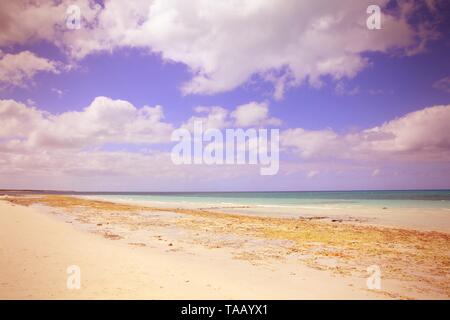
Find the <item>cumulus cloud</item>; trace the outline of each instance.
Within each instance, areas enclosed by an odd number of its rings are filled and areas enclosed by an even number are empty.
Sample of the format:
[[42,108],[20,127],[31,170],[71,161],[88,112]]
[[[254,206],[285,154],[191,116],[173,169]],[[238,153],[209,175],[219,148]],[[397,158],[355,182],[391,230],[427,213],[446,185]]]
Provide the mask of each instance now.
[[[322,76],[328,75],[336,79],[353,76],[368,64],[368,60],[361,55],[367,51],[386,51],[392,48],[406,48],[414,45],[415,31],[406,21],[406,9],[400,11],[400,16],[384,15],[382,31],[372,32],[367,30],[365,22],[367,17],[366,10],[369,2],[350,0],[330,2],[326,1],[305,2],[297,1],[278,2],[269,0],[227,1],[210,1],[196,0],[187,3],[181,0],[157,0],[146,6],[141,2],[133,8],[123,8],[119,3],[107,3],[104,11],[99,14],[99,27],[96,34],[111,40],[105,46],[129,45],[146,47],[161,54],[164,59],[183,63],[190,67],[194,77],[181,88],[186,93],[202,93],[211,94],[233,89],[247,81],[253,73],[263,76],[275,70],[287,70],[289,78],[284,71],[276,77],[276,97],[280,98],[286,84],[296,85],[307,79],[314,85],[318,85]],[[88,53],[84,48],[85,44],[80,38],[78,53]],[[135,12],[139,7],[142,23],[137,25]],[[108,29],[113,20],[122,22],[116,28]],[[375,1],[383,6],[388,1]],[[87,40],[88,49],[91,41]]]
[[[395,11],[384,11],[382,30],[371,31],[366,29],[366,9],[369,4],[387,5],[388,0],[297,1],[253,0],[236,1],[174,0],[107,1],[101,6],[93,1],[79,0],[55,2],[4,2],[0,8],[3,31],[0,37],[0,44],[22,43],[28,40],[43,39],[52,41],[68,53],[73,59],[81,59],[94,52],[113,50],[120,47],[135,47],[158,53],[166,60],[182,63],[190,68],[192,75],[191,80],[181,86],[185,94],[212,94],[234,89],[246,82],[255,75],[273,83],[275,99],[281,99],[286,88],[298,85],[306,81],[318,87],[324,75],[337,80],[353,76],[370,63],[364,56],[366,51],[388,52],[394,49],[409,54],[420,52],[434,35],[432,29],[426,24],[416,20],[414,25],[408,24],[408,19],[417,9],[418,1],[400,2]],[[65,11],[70,3],[80,6],[83,19],[81,29],[75,31],[64,28]]]
[[195,122],[202,122],[203,128],[204,130],[209,129],[222,129],[231,126],[232,124],[229,118],[229,111],[223,107],[217,106],[208,107],[204,106],[199,106],[193,109],[197,115],[190,117],[187,122],[181,126],[189,130],[193,130]]
[[283,132],[281,136],[281,142],[283,146],[292,148],[301,158],[306,159],[331,158],[342,152],[342,144],[343,142],[341,137],[331,129],[317,130],[306,130],[302,128],[297,128],[293,129],[289,129]]
[[[27,177],[35,182],[37,176],[59,179],[63,177],[78,177],[79,179],[99,177],[104,181],[120,177],[152,177],[152,181],[172,181],[175,188],[180,180],[198,182],[199,176],[208,181],[208,177],[236,178],[249,174],[259,175],[258,166],[228,166],[219,170],[214,166],[203,165],[186,167],[174,165],[170,159],[170,147],[174,144],[169,140],[174,129],[172,124],[163,121],[164,116],[161,106],[137,108],[128,101],[116,100],[106,97],[97,97],[86,107],[80,111],[69,111],[58,114],[53,114],[14,100],[0,100],[0,177],[5,177],[13,186],[18,176]],[[185,123],[186,127],[195,120],[203,120],[207,127],[222,128],[226,125],[235,126],[235,119],[231,115],[231,111],[221,107],[195,107],[198,117],[193,117]],[[252,121],[246,124],[261,124],[271,118],[265,112],[263,117],[252,117]],[[259,105],[254,102],[248,105]]]
[[238,106],[230,115],[235,119],[235,125],[239,127],[259,126],[266,125],[281,125],[281,120],[273,117],[268,117],[269,111],[269,107],[268,103],[264,102],[264,103],[251,102],[246,104]]
[[102,145],[108,143],[121,143],[146,144],[161,143],[169,141],[170,134],[173,129],[171,124],[163,122],[163,110],[161,106],[137,108],[127,101],[121,100],[115,100],[105,97],[96,97],[88,107],[81,111],[65,112],[59,115],[54,115],[25,105],[12,100],[0,100],[0,116],[2,123],[0,130],[0,137],[21,139],[26,146],[32,147],[55,148],[79,148]]
[[[59,183],[64,183],[66,178],[76,182],[86,178],[86,188],[127,188],[122,184],[131,179],[139,179],[139,185],[161,189],[162,184],[172,183],[171,187],[178,188],[181,181],[197,186],[200,182],[207,187],[209,179],[227,178],[258,177],[258,167],[244,166],[225,166],[218,169],[214,166],[178,166],[171,164],[169,148],[173,144],[169,141],[173,126],[163,121],[162,106],[135,108],[130,102],[97,96],[84,110],[52,114],[13,100],[0,100],[0,177],[10,186],[31,186],[30,181],[42,187],[37,177],[46,177],[46,183],[54,178]],[[392,166],[401,169],[406,162],[414,166],[421,164],[427,168],[432,161],[433,167],[445,169],[450,159],[450,135],[447,129],[450,118],[450,105],[430,107],[410,113],[377,126],[351,133],[339,133],[329,129],[311,131],[300,128],[286,129],[281,136],[282,149],[280,175],[300,175],[291,179],[304,178],[309,181],[324,179],[331,174],[337,177],[343,171],[368,177],[390,174]],[[199,117],[217,126],[226,124],[235,125],[235,118],[230,115],[234,112],[220,107],[196,107]],[[292,151],[302,160],[286,161]],[[103,177],[97,181],[92,177]],[[145,178],[150,180],[146,185]]]
[[24,137],[30,134],[34,128],[41,126],[41,125],[45,118],[44,117],[45,113],[33,107],[28,107],[24,104],[11,100],[0,100],[0,117],[1,121],[0,132],[0,138],[13,138]]
[[182,126],[182,127],[192,131],[195,122],[201,121],[204,129],[219,129],[235,127],[238,128],[242,128],[268,126],[277,126],[281,125],[281,120],[277,118],[269,116],[269,105],[265,102],[257,102],[254,101],[238,106],[231,112],[223,107],[217,106],[210,107],[200,106],[193,109],[198,115],[190,117]]
[[[74,187],[93,190],[106,189],[132,190],[138,186],[147,190],[152,189],[159,190],[179,188],[181,180],[186,185],[197,187],[203,183],[205,187],[209,180],[241,177],[246,173],[259,172],[257,167],[227,166],[218,170],[214,167],[205,165],[185,167],[173,165],[168,149],[173,126],[162,121],[162,108],[158,106],[137,108],[127,101],[115,100],[105,97],[97,97],[90,105],[81,111],[67,112],[57,115],[11,100],[0,100],[0,188],[53,188],[57,189]],[[203,176],[202,183],[198,178]]]
[[[81,180],[88,179],[86,187],[105,188],[101,185],[106,180],[93,181],[91,177],[102,177],[111,183],[106,188],[117,182],[124,183],[126,179],[117,177],[152,177],[151,184],[160,179],[179,179],[183,174],[183,170],[172,165],[169,152],[157,148],[156,144],[168,143],[174,126],[163,121],[163,110],[161,106],[137,108],[127,101],[113,99],[106,97],[97,97],[84,110],[52,114],[13,100],[0,100],[0,175],[0,181],[9,182],[2,187],[10,187],[28,185],[32,187],[51,186],[53,177],[57,183],[54,188],[60,188],[71,181],[76,184]],[[45,181],[39,180],[42,176]]]
[[60,64],[54,61],[40,57],[29,51],[24,51],[14,54],[4,54],[0,49],[0,87],[19,86],[26,86],[29,80],[31,80],[36,73],[42,72],[59,73],[60,71]]
[[307,160],[321,160],[326,159],[372,161],[382,160],[403,161],[450,161],[450,133],[448,129],[448,123],[450,123],[450,105],[441,105],[427,108],[406,114],[402,117],[387,122],[379,126],[351,133],[341,134],[329,129],[314,131],[309,131],[301,128],[289,129],[282,133],[281,142],[283,146],[294,151],[301,158]]

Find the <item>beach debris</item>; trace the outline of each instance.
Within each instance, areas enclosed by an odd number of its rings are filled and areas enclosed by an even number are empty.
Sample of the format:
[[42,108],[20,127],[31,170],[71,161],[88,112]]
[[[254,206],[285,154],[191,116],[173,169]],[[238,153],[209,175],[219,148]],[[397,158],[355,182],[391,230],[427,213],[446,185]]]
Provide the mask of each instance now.
[[144,247],[147,245],[144,243],[129,243],[129,245],[140,247]]
[[103,234],[104,237],[111,240],[118,240],[123,239],[123,237],[119,235],[110,233],[108,232],[107,232]]

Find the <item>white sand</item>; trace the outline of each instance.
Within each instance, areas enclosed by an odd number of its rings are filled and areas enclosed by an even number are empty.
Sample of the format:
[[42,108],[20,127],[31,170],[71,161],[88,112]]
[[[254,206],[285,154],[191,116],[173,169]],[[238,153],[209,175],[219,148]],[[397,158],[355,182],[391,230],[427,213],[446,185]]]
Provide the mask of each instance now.
[[[379,299],[388,297],[376,291],[365,290],[365,279],[332,276],[329,272],[316,270],[303,265],[281,264],[275,268],[256,266],[244,261],[234,260],[219,251],[200,250],[195,254],[182,252],[162,251],[147,247],[134,247],[78,230],[71,225],[39,212],[34,208],[13,205],[0,200],[0,299],[7,299],[133,299],[137,298],[150,299],[344,299]],[[71,265],[78,265],[81,269],[81,282],[82,286],[80,290],[69,290],[66,286],[67,277],[66,268]]]

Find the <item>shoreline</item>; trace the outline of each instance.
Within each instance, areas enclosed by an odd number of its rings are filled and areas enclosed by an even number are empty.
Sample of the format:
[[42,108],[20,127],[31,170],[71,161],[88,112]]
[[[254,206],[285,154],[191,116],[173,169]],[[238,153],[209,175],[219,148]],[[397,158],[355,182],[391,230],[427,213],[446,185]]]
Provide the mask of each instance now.
[[233,214],[272,218],[321,218],[327,221],[338,221],[346,223],[362,223],[366,225],[410,229],[420,231],[433,231],[442,232],[450,234],[450,208],[407,207],[409,208],[399,207],[365,206],[361,205],[355,206],[298,206],[292,205],[280,207],[281,206],[255,205],[248,204],[236,205],[238,204],[218,206],[215,202],[211,204],[205,203],[197,203],[193,202],[189,203],[169,202],[149,201],[113,198],[99,196],[69,195],[72,197],[89,200],[119,203],[129,205],[173,210],[178,209],[203,210],[226,214]]
[[[449,299],[447,274],[436,273],[432,275],[446,280],[440,288],[434,282],[422,284],[420,290],[413,289],[425,278],[411,279],[396,277],[392,270],[385,270],[388,260],[370,261],[381,263],[384,275],[382,292],[365,289],[367,263],[363,267],[353,264],[353,258],[367,258],[363,247],[356,246],[337,252],[337,242],[330,243],[325,234],[338,228],[342,237],[340,245],[348,245],[346,237],[361,236],[361,232],[371,232],[373,237],[396,236],[398,245],[408,246],[412,236],[416,241],[416,245],[423,245],[422,240],[432,242],[419,256],[424,259],[427,254],[440,254],[444,269],[448,264],[448,254],[439,253],[437,245],[448,245],[449,237],[436,232],[424,232],[335,224],[310,220],[289,219],[288,224],[280,219],[250,217],[228,214],[222,214],[212,217],[209,212],[183,209],[165,211],[105,202],[82,200],[65,196],[42,196],[39,201],[25,197],[15,197],[16,204],[0,198],[1,225],[2,229],[19,218],[19,225],[14,227],[19,234],[27,233],[31,243],[49,228],[53,231],[47,236],[59,244],[62,234],[71,235],[70,246],[91,247],[91,257],[77,251],[75,256],[80,255],[92,265],[105,269],[104,264],[131,263],[125,268],[108,267],[98,280],[92,273],[92,283],[106,280],[111,271],[121,282],[121,290],[108,288],[108,282],[96,285],[105,288],[103,293],[92,293],[91,286],[83,292],[69,292],[60,288],[49,298],[102,298],[111,297],[157,299],[197,299],[203,297],[217,299],[346,299],[428,298]],[[301,242],[306,238],[296,239],[289,230],[294,222],[323,238],[322,251],[315,253],[313,259],[302,257],[318,247],[303,247]],[[17,256],[11,260],[12,252],[8,251],[2,261],[16,260],[17,265],[22,261],[28,261],[28,268],[46,268],[45,259]],[[27,298],[18,291],[4,285],[0,282],[0,296],[11,295],[17,298]],[[145,285],[149,280],[161,279],[160,286],[167,288],[174,287],[171,292]],[[13,233],[1,240],[14,246],[21,241]],[[100,258],[94,252],[115,252],[116,258]],[[139,265],[150,267],[154,273],[146,278]],[[339,257],[344,253],[349,254],[353,251],[364,250],[354,257]],[[33,228],[33,220],[45,221],[46,226]],[[20,283],[21,277],[10,271],[8,275]],[[41,246],[39,250],[46,251],[55,250],[54,246]],[[56,219],[63,214],[72,217],[72,221]],[[52,258],[58,261],[66,255],[53,253]],[[407,263],[416,256],[409,255],[400,259]],[[320,260],[338,259],[335,265]],[[33,298],[43,298],[36,289]],[[65,230],[57,236],[54,230]],[[16,211],[15,218],[7,212]],[[193,284],[203,284],[193,290]],[[332,245],[334,250],[323,252]],[[228,226],[232,221],[240,223]],[[188,275],[189,279],[179,279]],[[366,241],[375,241],[369,237]]]

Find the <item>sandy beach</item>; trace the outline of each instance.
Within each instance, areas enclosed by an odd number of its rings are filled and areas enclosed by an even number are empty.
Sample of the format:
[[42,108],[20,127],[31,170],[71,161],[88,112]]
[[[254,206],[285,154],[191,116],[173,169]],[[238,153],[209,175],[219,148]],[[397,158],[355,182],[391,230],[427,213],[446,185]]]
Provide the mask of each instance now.
[[[170,0],[115,1],[111,0],[0,0],[0,300],[115,300],[151,299],[144,307],[176,318],[194,316],[215,318],[256,315],[283,318],[285,313],[301,314],[304,303],[237,302],[232,310],[216,301],[201,306],[203,300],[450,300],[450,0],[359,1],[293,0],[192,1]],[[315,315],[324,311],[355,313],[345,302],[325,308],[313,306]],[[389,313],[388,308],[377,303],[377,312]],[[416,309],[404,304],[413,314]]]
[[[450,234],[443,232],[395,228],[308,218],[278,218],[258,217],[183,208],[156,208],[54,195],[3,196],[0,200],[0,299],[261,299],[450,299],[450,293]],[[381,270],[381,290],[368,290],[366,283],[368,275],[367,268],[376,264]],[[81,289],[67,289],[67,268],[73,265],[79,266],[81,273]]]

